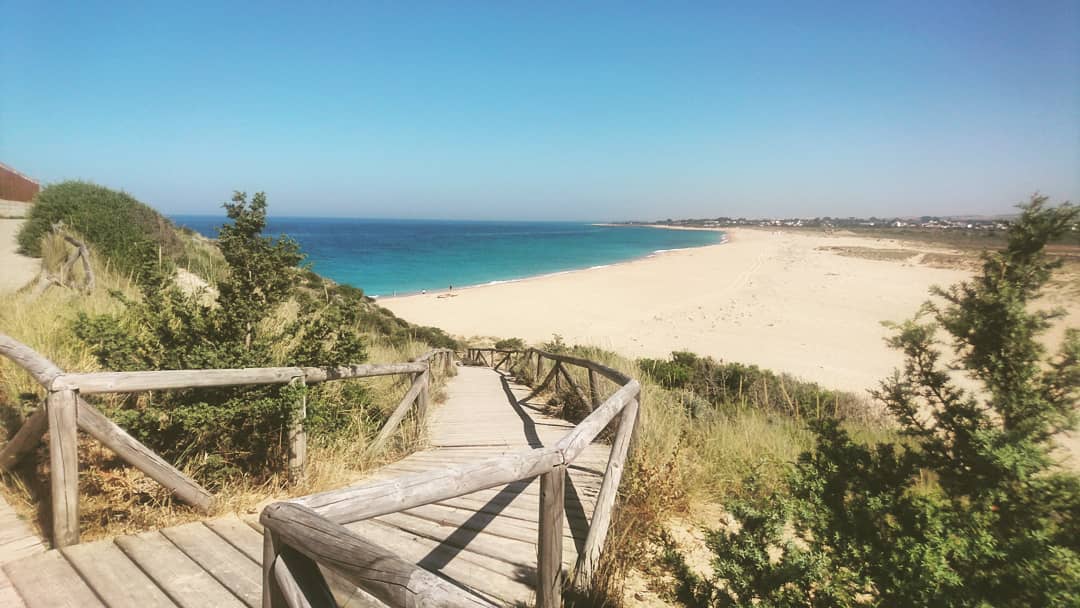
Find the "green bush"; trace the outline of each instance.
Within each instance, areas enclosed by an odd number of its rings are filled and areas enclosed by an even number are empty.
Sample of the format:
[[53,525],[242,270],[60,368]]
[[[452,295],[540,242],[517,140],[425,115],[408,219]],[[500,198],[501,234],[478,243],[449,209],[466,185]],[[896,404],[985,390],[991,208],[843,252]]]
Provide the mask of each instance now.
[[[1058,263],[1047,261],[1045,243],[1062,235],[1079,214],[1075,207],[1047,208],[1043,197],[1035,197],[1010,229],[1005,251],[985,254],[982,272],[972,280],[935,292],[945,303],[928,303],[919,317],[899,325],[891,344],[905,354],[905,366],[883,382],[876,396],[896,418],[904,442],[857,443],[833,420],[815,424],[816,450],[801,454],[784,489],[757,501],[731,501],[727,506],[739,524],[730,531],[712,531],[707,542],[714,555],[712,579],[702,580],[688,571],[679,555],[669,555],[686,603],[716,606],[915,606],[1012,607],[1080,605],[1080,476],[1055,464],[1054,438],[1076,427],[1080,382],[1080,331],[1069,329],[1059,354],[1049,358],[1038,338],[1061,312],[1031,309]],[[943,328],[957,360],[945,364],[935,335]],[[952,370],[961,370],[980,386],[971,391],[953,379]]]
[[[274,239],[262,236],[266,215],[266,197],[258,193],[251,202],[240,192],[225,206],[232,222],[221,227],[219,245],[229,270],[218,284],[219,296],[214,304],[181,292],[154,262],[145,265],[141,301],[126,301],[122,314],[91,317],[82,314],[73,327],[77,336],[89,345],[104,368],[112,370],[235,368],[279,365],[320,366],[359,363],[367,357],[359,331],[359,310],[354,301],[339,297],[328,300],[306,297],[297,286],[303,271],[297,243],[285,237]],[[287,430],[302,395],[307,394],[308,426],[319,437],[328,437],[342,429],[356,391],[338,391],[333,399],[327,397],[331,389],[271,386],[162,391],[139,397],[133,396],[111,408],[108,414],[167,460],[180,464],[196,463],[200,477],[212,485],[238,473],[258,478],[281,470],[287,447]],[[294,321],[281,321],[274,314],[290,298],[300,305]]]
[[496,349],[509,350],[524,350],[526,347],[524,340],[515,337],[513,338],[502,339],[495,342],[494,346]]
[[23,253],[34,256],[41,256],[41,241],[55,223],[60,222],[83,237],[96,253],[103,256],[116,268],[125,273],[139,271],[147,260],[156,259],[159,253],[168,260],[184,254],[184,245],[172,223],[153,209],[125,193],[87,182],[67,181],[47,186],[36,195],[29,217],[18,234],[18,244]]
[[[688,390],[712,404],[715,409],[729,413],[733,410],[749,407],[790,415],[796,418],[817,418],[841,416],[868,416],[865,400],[852,393],[827,389],[815,383],[801,380],[752,365],[718,362],[708,357],[702,357],[689,352],[673,352],[670,360],[646,359],[639,360],[639,366],[651,379],[665,388]],[[702,412],[699,406],[695,411]]]

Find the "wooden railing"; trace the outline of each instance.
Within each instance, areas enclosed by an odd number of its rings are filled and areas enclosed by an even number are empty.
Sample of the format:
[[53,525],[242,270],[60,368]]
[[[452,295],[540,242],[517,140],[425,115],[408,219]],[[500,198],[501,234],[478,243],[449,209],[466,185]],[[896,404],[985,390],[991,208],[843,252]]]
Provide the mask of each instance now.
[[[0,452],[0,466],[8,470],[35,448],[47,431],[50,437],[49,446],[53,546],[62,547],[79,543],[78,506],[78,430],[82,430],[112,450],[128,464],[140,470],[169,490],[179,500],[207,512],[213,507],[212,494],[137,440],[86,401],[81,395],[249,385],[298,384],[309,385],[323,382],[391,375],[410,375],[414,378],[405,395],[373,442],[372,449],[383,447],[415,404],[421,416],[428,407],[433,373],[445,374],[453,363],[454,352],[446,349],[433,350],[409,363],[369,364],[335,367],[299,367],[76,373],[66,373],[50,361],[23,344],[0,333],[0,353],[27,371],[47,392],[45,403],[30,416]],[[306,463],[307,434],[305,429],[306,399],[301,392],[295,415],[290,418],[287,470],[290,482],[297,483],[302,479]]]
[[[344,525],[540,476],[540,496],[537,568],[537,606],[551,608],[561,605],[565,469],[616,417],[620,417],[585,543],[574,570],[574,584],[589,585],[608,532],[617,491],[637,419],[640,383],[615,369],[585,359],[535,350],[468,349],[465,362],[502,367],[514,362],[530,366],[534,356],[537,381],[530,398],[561,379],[580,395],[585,396],[566,366],[583,367],[588,373],[592,412],[553,446],[541,447],[475,462],[322,493],[268,506],[260,516],[264,527],[264,608],[315,606],[328,597],[329,589],[317,565],[325,565],[390,606],[467,606],[488,605],[484,601],[353,533]],[[615,383],[618,389],[603,401],[599,398],[601,378]],[[552,362],[550,371],[543,375],[546,360]]]

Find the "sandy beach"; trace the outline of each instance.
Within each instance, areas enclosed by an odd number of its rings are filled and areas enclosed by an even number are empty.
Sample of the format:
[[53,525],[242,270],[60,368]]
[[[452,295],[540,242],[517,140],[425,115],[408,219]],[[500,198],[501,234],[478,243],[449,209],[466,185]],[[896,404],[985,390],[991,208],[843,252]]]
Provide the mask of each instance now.
[[[433,293],[380,300],[383,305],[409,321],[436,326],[462,336],[520,337],[531,343],[549,340],[558,333],[569,343],[598,345],[627,355],[664,357],[674,350],[686,350],[720,359],[758,364],[838,388],[860,391],[873,387],[901,362],[901,357],[884,344],[889,332],[880,322],[902,320],[913,316],[933,285],[948,285],[970,276],[964,269],[935,267],[923,261],[926,253],[949,253],[923,245],[865,237],[735,229],[726,231],[730,238],[727,244],[664,253],[632,262],[509,283],[456,290],[452,298]],[[882,260],[841,254],[834,248],[882,251]],[[894,252],[899,249],[914,250],[906,260]]]

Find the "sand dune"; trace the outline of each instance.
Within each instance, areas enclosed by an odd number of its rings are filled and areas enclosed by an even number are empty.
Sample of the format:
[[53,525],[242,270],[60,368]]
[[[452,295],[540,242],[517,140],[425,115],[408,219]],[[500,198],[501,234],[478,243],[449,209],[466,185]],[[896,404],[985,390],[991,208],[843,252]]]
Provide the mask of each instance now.
[[21,255],[17,253],[16,235],[24,220],[20,219],[0,219],[0,292],[14,291],[24,286],[34,279],[40,268],[40,260]]

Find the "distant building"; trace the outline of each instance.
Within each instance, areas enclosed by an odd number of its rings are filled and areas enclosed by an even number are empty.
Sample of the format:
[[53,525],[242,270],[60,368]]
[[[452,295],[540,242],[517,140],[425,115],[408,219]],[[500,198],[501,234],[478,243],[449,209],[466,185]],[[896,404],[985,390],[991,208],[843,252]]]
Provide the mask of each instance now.
[[38,181],[24,175],[0,162],[0,199],[23,202],[30,202],[40,189],[40,185]]

